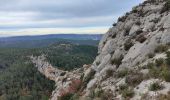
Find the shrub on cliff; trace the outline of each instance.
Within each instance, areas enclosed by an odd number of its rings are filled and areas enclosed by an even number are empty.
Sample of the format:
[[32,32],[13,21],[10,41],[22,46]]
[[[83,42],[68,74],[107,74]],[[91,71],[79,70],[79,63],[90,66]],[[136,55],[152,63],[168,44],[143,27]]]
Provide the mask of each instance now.
[[166,53],[167,55],[166,61],[167,65],[170,65],[170,51],[169,51]]
[[155,91],[160,90],[164,87],[158,82],[155,82],[151,84],[149,88],[150,91]]
[[170,10],[170,0],[165,0],[166,2],[163,7],[160,13],[163,13],[169,10]]
[[124,44],[124,49],[127,51],[128,50],[134,45],[131,39],[127,40]]
[[167,45],[163,45],[162,44],[158,45],[155,49],[155,52],[158,53],[166,52],[168,50],[168,46]]
[[112,59],[111,62],[112,65],[116,65],[116,67],[120,67],[118,66],[121,65],[123,57],[123,55],[120,56],[120,57]]

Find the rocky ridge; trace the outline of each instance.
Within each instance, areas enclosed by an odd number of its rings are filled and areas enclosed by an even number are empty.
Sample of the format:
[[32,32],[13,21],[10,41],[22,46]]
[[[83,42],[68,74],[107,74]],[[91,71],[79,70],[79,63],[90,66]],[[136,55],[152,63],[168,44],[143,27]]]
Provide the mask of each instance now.
[[[119,18],[117,23],[113,24],[113,27],[104,35],[99,44],[98,55],[95,60],[91,66],[84,66],[83,68],[70,72],[63,71],[55,68],[54,70],[50,64],[44,61],[44,57],[32,57],[33,61],[38,66],[38,69],[48,77],[56,82],[57,87],[53,94],[51,98],[53,100],[59,100],[63,97],[67,97],[69,96],[74,100],[138,100],[170,100],[170,71],[169,67],[170,57],[170,15],[170,5],[169,1],[165,0],[147,0],[132,9],[132,11],[127,13],[123,16]],[[52,73],[58,73],[54,75],[54,76],[47,71],[47,75],[45,71],[49,69],[53,69]],[[61,73],[65,73],[62,77]]]

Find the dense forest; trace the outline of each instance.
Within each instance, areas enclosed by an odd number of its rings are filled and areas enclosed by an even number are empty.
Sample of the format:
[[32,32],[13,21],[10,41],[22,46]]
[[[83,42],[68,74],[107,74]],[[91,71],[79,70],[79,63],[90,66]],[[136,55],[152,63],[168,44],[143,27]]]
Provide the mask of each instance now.
[[54,88],[55,83],[45,78],[45,76],[44,76],[37,71],[37,70],[27,57],[26,52],[28,51],[21,49],[0,49],[0,100],[47,100],[49,97],[51,93]]
[[58,43],[47,46],[49,47],[37,48],[0,48],[0,100],[47,100],[50,96],[53,89],[54,89],[55,83],[51,81],[46,78],[42,74],[38,72],[36,68],[32,63],[29,58],[30,55],[38,56],[43,54],[46,55],[47,59],[53,66],[58,67],[65,70],[71,70],[78,67],[82,67],[83,64],[88,64],[92,63],[93,60],[97,54],[97,47],[95,46],[83,45],[79,45],[66,42],[60,42],[62,43]]
[[66,70],[71,70],[75,68],[81,67],[85,64],[91,64],[95,58],[97,54],[97,47],[93,46],[85,45],[76,45],[68,43],[62,44],[58,43],[60,44],[55,44],[50,46],[50,47],[47,48],[42,51],[43,53],[43,54],[47,55],[47,59],[53,66]]

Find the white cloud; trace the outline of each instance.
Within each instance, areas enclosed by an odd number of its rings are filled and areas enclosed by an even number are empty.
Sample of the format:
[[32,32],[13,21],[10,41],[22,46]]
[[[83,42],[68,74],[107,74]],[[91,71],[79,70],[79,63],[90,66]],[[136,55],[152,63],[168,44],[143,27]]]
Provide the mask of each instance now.
[[[116,19],[127,11],[129,11],[132,7],[133,6],[143,1],[144,0],[130,0],[132,1],[124,0],[0,0],[0,30],[1,30],[3,30],[3,35],[4,34],[17,34],[18,31],[12,32],[9,30],[20,30],[18,34],[22,35],[29,34],[40,34],[53,32],[54,28],[56,28],[55,32],[61,32],[57,30],[60,29],[69,29],[70,26],[70,28],[75,30],[76,31],[70,30],[69,31],[73,32],[77,32],[78,29],[80,33],[85,31],[84,29],[88,30],[86,31],[91,30],[90,32],[91,34],[94,30],[89,29],[96,27],[95,31],[98,27],[100,33],[104,32],[99,29],[101,27],[106,27],[111,26],[111,25]],[[24,31],[28,29],[33,31],[28,31]],[[33,29],[37,29],[35,33]],[[37,30],[41,30],[40,29],[44,32],[40,31],[37,32]],[[0,36],[2,33],[2,31],[1,31]]]
[[71,34],[69,33],[74,34],[72,33],[77,34],[94,34],[105,33],[107,31],[108,27],[85,27],[81,28],[31,28],[27,29],[15,30],[8,30],[0,31],[0,36],[12,36],[27,35],[38,35],[43,34],[41,35],[46,34]]

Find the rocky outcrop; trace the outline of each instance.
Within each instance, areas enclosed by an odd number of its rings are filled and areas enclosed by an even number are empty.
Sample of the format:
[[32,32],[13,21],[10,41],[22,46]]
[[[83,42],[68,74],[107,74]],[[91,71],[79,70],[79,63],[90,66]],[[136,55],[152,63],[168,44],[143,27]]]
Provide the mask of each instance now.
[[[108,91],[106,90],[112,91],[113,99],[119,100],[125,99],[122,93],[118,92],[119,85],[124,84],[128,84],[124,81],[126,81],[128,74],[120,78],[117,78],[116,74],[125,69],[128,70],[128,69],[136,73],[142,72],[146,74],[149,70],[147,67],[144,71],[141,66],[143,66],[150,62],[151,62],[159,58],[149,58],[148,55],[153,54],[155,55],[155,49],[159,47],[160,45],[164,45],[168,46],[170,43],[170,20],[169,22],[170,16],[170,11],[164,11],[162,14],[162,10],[166,2],[165,0],[148,0],[138,6],[134,7],[132,11],[119,18],[117,23],[111,28],[109,30],[103,37],[99,44],[98,55],[95,60],[91,67],[91,69],[95,70],[96,72],[93,79],[89,81],[85,90],[86,91],[86,95],[90,95],[90,91],[95,87],[101,87],[103,90]],[[142,98],[142,94],[148,93],[153,98],[157,96],[157,95],[150,93],[148,89],[148,84],[146,87],[147,91],[143,90],[143,85],[148,82],[153,82],[153,79],[149,78],[150,79],[142,79],[137,85],[138,91],[134,86],[129,88],[135,91],[134,96],[130,99],[135,100],[139,100]],[[165,87],[168,91],[161,92],[156,94],[162,94],[160,93],[168,94],[169,90],[170,83],[166,83]],[[109,78],[105,77],[110,73],[112,73]],[[137,91],[144,92],[146,93],[140,93]],[[141,77],[136,76],[137,78]],[[131,76],[134,77],[136,75]],[[166,54],[161,54],[164,55]],[[163,80],[162,81],[164,84]]]
[[64,71],[54,67],[46,61],[46,59],[45,55],[40,56],[36,57],[32,56],[30,57],[32,61],[40,72],[44,75],[51,80],[55,81],[56,85],[56,89],[54,90],[50,99],[53,100],[58,100],[59,97],[68,93],[73,93],[77,92],[77,86],[79,86],[81,82],[80,78],[82,74],[82,72],[88,68],[89,67],[88,65],[84,65],[84,67],[73,71],[67,72],[69,71]]

